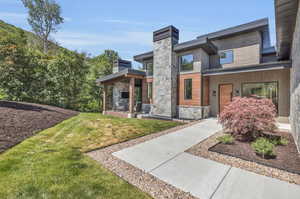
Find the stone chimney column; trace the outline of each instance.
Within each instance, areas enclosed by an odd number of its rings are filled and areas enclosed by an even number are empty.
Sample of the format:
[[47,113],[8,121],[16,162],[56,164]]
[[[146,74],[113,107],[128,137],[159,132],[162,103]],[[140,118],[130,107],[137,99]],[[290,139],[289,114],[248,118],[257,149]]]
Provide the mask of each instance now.
[[167,27],[154,32],[153,35],[154,48],[153,55],[154,64],[153,81],[153,115],[158,116],[167,117],[171,118],[176,116],[177,108],[177,79],[178,69],[176,63],[176,58],[175,54],[173,50],[174,45],[178,43],[179,35],[179,30],[172,26]]

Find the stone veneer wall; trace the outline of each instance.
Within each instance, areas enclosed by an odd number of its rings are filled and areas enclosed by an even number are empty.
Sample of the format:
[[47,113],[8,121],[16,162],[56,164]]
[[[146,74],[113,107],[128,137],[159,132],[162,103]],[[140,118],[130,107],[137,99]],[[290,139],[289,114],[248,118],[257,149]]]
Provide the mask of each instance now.
[[193,120],[197,119],[201,119],[209,117],[210,111],[210,107],[208,106],[178,106],[178,114],[179,118],[184,119],[193,119]]
[[121,81],[123,82],[118,82],[114,83],[113,88],[113,110],[124,111],[128,111],[129,101],[129,99],[125,99],[121,98],[121,92],[129,92],[129,82],[127,82]]
[[175,54],[173,51],[173,46],[177,41],[170,37],[154,42],[154,72],[153,76],[155,77],[153,80],[153,114],[158,116],[171,117],[176,117],[177,92],[177,72],[178,70],[175,63]]
[[295,140],[298,145],[298,149],[300,152],[300,2],[299,2],[297,19],[296,23],[294,36],[293,41],[292,55],[292,59],[293,65],[291,71],[291,107],[290,120],[292,128],[292,130]]

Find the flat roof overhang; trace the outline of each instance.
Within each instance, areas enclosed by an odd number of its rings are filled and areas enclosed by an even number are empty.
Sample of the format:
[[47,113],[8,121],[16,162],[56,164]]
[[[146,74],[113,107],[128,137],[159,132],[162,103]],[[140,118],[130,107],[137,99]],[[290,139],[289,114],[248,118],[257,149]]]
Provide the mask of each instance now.
[[141,71],[133,69],[125,69],[119,72],[108,75],[103,77],[96,80],[96,84],[99,85],[105,83],[111,82],[119,79],[126,78],[130,78],[132,77],[141,79],[145,77],[146,73],[143,71]]
[[146,60],[153,59],[153,51],[149,51],[151,52],[147,52],[142,54],[137,55],[133,57],[135,61],[140,62],[142,62]]
[[293,36],[295,28],[296,21],[297,15],[298,10],[299,0],[275,0],[275,8],[276,28],[276,32],[277,46],[278,56],[280,60],[285,60],[290,59],[291,50],[293,41]]
[[218,50],[216,46],[207,38],[200,38],[202,39],[197,39],[182,43],[178,44],[177,43],[174,47],[174,51],[176,52],[180,52],[189,50],[197,48],[202,48],[206,53],[210,55],[217,54]]
[[280,62],[265,63],[256,65],[246,66],[234,67],[226,68],[222,68],[206,70],[202,72],[203,76],[211,76],[220,75],[233,74],[251,72],[269,71],[272,70],[279,70],[289,68],[292,66],[291,61],[278,61]]

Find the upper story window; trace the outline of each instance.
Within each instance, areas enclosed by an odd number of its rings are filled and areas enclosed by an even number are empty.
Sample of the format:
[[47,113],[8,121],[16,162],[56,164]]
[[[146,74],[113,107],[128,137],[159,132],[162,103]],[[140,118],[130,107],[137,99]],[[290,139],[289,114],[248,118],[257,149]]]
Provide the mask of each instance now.
[[191,71],[193,70],[193,66],[194,58],[192,54],[187,54],[189,55],[184,55],[180,57],[180,71]]
[[146,62],[146,72],[148,76],[152,76],[153,74],[153,63],[152,62],[148,62],[147,64]]
[[225,50],[227,51],[223,51],[219,53],[220,59],[220,63],[221,65],[226,64],[234,63],[233,62],[233,50]]
[[185,100],[189,100],[192,99],[192,79],[185,79],[184,82],[184,96]]

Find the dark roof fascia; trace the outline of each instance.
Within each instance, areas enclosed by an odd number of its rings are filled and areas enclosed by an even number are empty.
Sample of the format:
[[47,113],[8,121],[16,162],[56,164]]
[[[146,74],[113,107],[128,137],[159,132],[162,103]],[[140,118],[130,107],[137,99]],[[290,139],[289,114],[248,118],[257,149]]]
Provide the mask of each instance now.
[[202,71],[202,74],[205,76],[218,75],[230,74],[237,73],[250,72],[254,72],[279,69],[291,68],[292,66],[291,61],[280,61],[278,62],[273,62],[260,64],[256,65],[246,66],[233,67],[229,68],[225,68],[211,69]]
[[199,39],[203,38],[214,39],[218,39],[224,37],[232,36],[233,35],[251,31],[256,30],[270,31],[268,29],[269,24],[268,19],[269,18],[264,18],[255,21],[240,25],[232,27],[215,32],[203,35],[196,37]]
[[119,72],[108,75],[103,77],[96,80],[96,83],[101,83],[115,79],[129,74],[133,75],[137,75],[144,76],[147,74],[143,71],[142,71],[128,68],[126,69],[125,69]]
[[268,48],[264,48],[263,47],[262,52],[263,55],[276,54],[276,50],[274,46]]
[[203,38],[201,39],[197,39],[181,43],[174,46],[174,51],[177,52],[185,51],[197,48],[201,48],[205,51],[210,55],[215,54],[217,54],[218,50],[216,46],[208,39],[207,38]]
[[138,62],[143,62],[145,60],[152,59],[153,57],[153,51],[149,51],[151,52],[148,52],[134,56],[134,60]]
[[286,60],[290,59],[292,45],[297,15],[299,4],[299,0],[276,0],[274,1],[275,7],[276,31],[277,49],[278,53],[279,54],[277,54],[280,60]]

